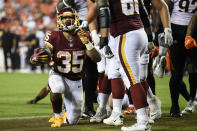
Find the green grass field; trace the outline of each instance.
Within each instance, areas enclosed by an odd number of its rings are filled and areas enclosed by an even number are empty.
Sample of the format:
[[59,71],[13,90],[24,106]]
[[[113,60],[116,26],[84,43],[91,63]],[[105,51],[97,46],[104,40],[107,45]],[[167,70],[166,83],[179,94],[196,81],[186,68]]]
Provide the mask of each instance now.
[[[96,124],[90,124],[88,119],[80,120],[78,125],[64,125],[63,127],[56,129],[51,128],[49,122],[48,124],[48,119],[53,115],[51,106],[50,101],[48,96],[44,99],[33,105],[29,105],[25,104],[27,100],[34,98],[40,90],[42,88],[47,84],[48,74],[30,74],[8,73],[0,73],[0,131],[48,131],[55,130],[78,131],[120,131],[120,126],[116,127],[112,126],[108,126],[102,123]],[[166,77],[163,79],[156,78],[156,90],[157,96],[161,99],[162,103],[162,118],[157,121],[153,125],[153,131],[197,131],[197,111],[191,114],[185,115],[181,118],[173,118],[169,117],[169,112],[171,104],[170,98],[169,87],[169,77]],[[126,115],[124,121],[124,125],[129,125],[135,123],[135,115]],[[186,102],[181,96],[179,100],[180,104],[181,110],[186,106]],[[188,87],[187,77],[185,77],[184,80]]]

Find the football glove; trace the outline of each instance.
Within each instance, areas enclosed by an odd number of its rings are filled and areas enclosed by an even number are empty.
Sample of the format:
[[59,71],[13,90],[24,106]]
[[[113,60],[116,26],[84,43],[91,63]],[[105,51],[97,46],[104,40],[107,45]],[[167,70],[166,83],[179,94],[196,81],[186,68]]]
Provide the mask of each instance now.
[[164,32],[165,44],[169,46],[168,47],[172,46],[173,44],[173,40],[171,28],[164,28]]
[[80,29],[77,33],[78,36],[82,42],[86,47],[87,50],[92,50],[94,47],[92,43],[90,42],[86,32],[84,30]]
[[154,43],[152,42],[148,42],[147,48],[148,50],[144,53],[148,54],[151,54],[154,50]]
[[191,37],[193,36],[186,36],[185,39],[185,45],[186,49],[190,49],[194,47],[197,47],[197,44],[194,38]]
[[81,40],[83,44],[87,44],[89,41],[87,34],[84,30],[80,28],[80,30],[78,30],[77,34],[80,39]]
[[159,35],[158,33],[158,40],[159,46],[168,47],[168,46],[165,42],[165,34],[164,33],[160,33]]
[[84,30],[88,30],[88,21],[84,20],[85,21],[82,21],[81,25],[78,27],[81,28]]
[[46,48],[36,48],[34,51],[33,55],[30,57],[30,60],[31,64],[38,65],[47,63],[51,60],[51,56],[50,51]]
[[105,57],[110,59],[111,58],[114,56],[112,52],[110,47],[108,45],[108,37],[100,37],[100,42],[99,49],[101,49],[103,53],[103,54]]
[[114,55],[111,50],[111,48],[107,45],[106,45],[100,50],[103,50],[103,53],[105,57],[110,59],[110,57],[111,59]]

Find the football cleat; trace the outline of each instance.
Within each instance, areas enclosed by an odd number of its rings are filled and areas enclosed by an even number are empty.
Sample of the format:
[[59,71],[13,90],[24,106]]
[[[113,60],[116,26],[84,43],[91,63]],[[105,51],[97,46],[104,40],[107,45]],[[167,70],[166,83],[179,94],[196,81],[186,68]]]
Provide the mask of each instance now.
[[120,113],[119,113],[112,111],[112,113],[110,117],[106,119],[103,120],[103,124],[104,123],[108,125],[112,125],[116,126],[123,125],[123,115]]
[[48,121],[49,123],[53,123],[55,120],[55,116],[51,117]]
[[147,100],[149,105],[150,111],[150,121],[148,122],[153,123],[155,122],[153,121],[160,118],[162,113],[161,110],[161,101],[155,96],[151,97],[153,98],[148,98]]
[[53,124],[51,124],[51,127],[56,128],[61,127],[61,126],[64,122],[63,118],[61,117],[55,117]]
[[62,117],[64,121],[64,123],[67,123],[66,119],[67,115],[67,112],[64,112]]
[[122,113],[125,115],[129,115],[137,113],[136,112],[134,106],[129,106],[131,107],[127,107],[125,111]]
[[103,119],[107,118],[107,112],[106,108],[102,109],[98,107],[98,108],[95,115],[91,118],[90,117],[90,122],[97,122],[98,123],[103,121]]
[[94,110],[87,110],[89,111],[85,111],[82,115],[82,117],[86,118],[90,118],[94,116],[96,113]]
[[143,121],[144,122],[139,122],[133,125],[127,127],[123,126],[121,129],[121,131],[152,131],[152,126],[149,122],[145,122]]
[[160,60],[156,67],[154,71],[154,75],[158,76],[159,78],[163,78],[164,74],[165,74],[165,70],[166,64],[167,63],[166,60],[165,56],[161,56]]
[[192,101],[190,100],[187,105],[186,108],[182,111],[182,115],[183,114],[193,113],[195,109],[195,106],[194,101]]

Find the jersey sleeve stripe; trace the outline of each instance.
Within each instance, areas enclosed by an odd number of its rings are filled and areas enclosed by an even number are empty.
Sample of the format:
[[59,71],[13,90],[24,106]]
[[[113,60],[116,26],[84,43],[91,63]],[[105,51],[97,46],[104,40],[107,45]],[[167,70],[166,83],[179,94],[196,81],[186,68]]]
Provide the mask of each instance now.
[[47,43],[46,40],[44,44],[50,48],[50,50],[53,50],[53,45],[48,42]]

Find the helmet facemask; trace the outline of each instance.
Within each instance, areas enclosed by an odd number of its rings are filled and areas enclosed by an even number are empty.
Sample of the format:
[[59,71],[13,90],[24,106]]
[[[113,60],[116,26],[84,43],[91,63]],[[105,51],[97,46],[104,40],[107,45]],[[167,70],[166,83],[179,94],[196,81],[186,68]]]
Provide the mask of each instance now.
[[80,24],[79,25],[79,20],[78,15],[75,10],[74,10],[71,8],[65,8],[61,10],[57,17],[57,28],[60,30],[67,32],[72,32],[77,28],[78,28]]

